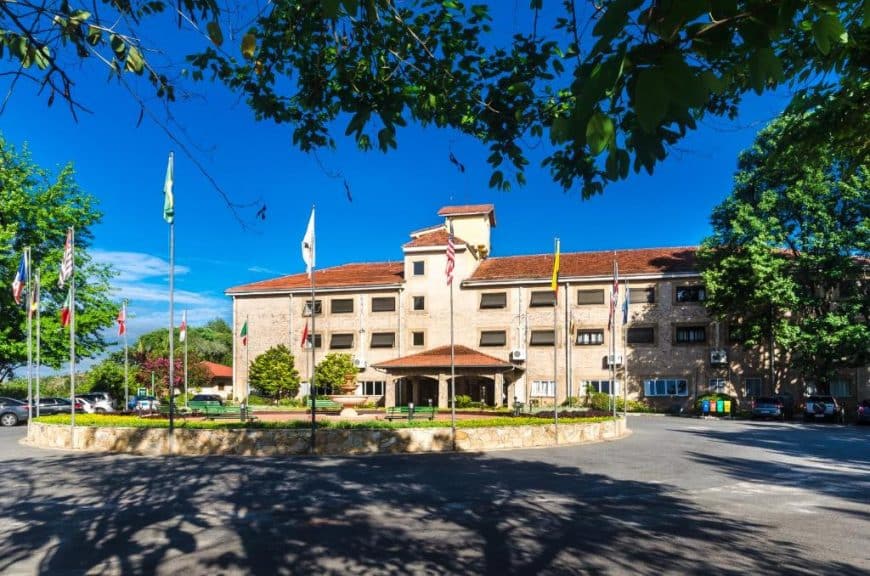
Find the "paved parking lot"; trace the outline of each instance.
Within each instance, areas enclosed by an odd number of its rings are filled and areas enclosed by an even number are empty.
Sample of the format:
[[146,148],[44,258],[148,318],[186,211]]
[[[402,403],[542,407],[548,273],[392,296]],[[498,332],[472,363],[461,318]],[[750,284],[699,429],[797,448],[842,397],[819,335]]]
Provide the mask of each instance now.
[[870,427],[766,422],[746,422],[639,416],[630,418],[630,438],[587,446],[476,454],[319,458],[255,459],[230,457],[156,458],[40,450],[17,444],[25,429],[0,429],[0,460],[5,468],[0,483],[0,574],[304,574],[623,574],[695,573],[700,574],[870,574]]

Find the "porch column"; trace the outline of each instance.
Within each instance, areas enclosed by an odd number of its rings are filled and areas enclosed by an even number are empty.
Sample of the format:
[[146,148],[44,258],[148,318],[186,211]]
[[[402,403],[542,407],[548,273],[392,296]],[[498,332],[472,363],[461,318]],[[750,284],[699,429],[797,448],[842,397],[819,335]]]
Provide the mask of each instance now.
[[395,406],[396,392],[396,377],[389,376],[386,381],[385,388],[384,403],[385,407],[391,407]]
[[507,406],[511,400],[511,396],[507,395],[504,386],[504,377],[503,373],[496,373],[494,379],[494,398],[493,398],[495,406],[499,407],[502,406]]
[[447,374],[443,373],[438,373],[438,393],[437,402],[438,408],[450,408],[449,391],[449,380]]

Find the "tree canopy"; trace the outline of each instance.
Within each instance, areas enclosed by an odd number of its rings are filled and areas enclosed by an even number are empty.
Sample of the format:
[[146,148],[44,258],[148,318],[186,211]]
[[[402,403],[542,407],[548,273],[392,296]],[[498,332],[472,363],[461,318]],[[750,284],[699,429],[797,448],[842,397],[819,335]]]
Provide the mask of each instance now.
[[[397,146],[400,129],[410,122],[460,131],[490,147],[491,186],[503,189],[523,181],[530,149],[545,137],[550,144],[542,163],[565,190],[579,189],[585,197],[601,192],[606,184],[626,178],[631,170],[651,172],[677,142],[706,116],[733,116],[744,93],[761,92],[785,83],[795,91],[793,111],[810,109],[856,89],[866,101],[870,0],[603,0],[595,2],[529,0],[528,8],[513,4],[512,21],[529,23],[511,35],[499,30],[493,13],[512,9],[492,3],[467,4],[456,0],[276,0],[262,6],[244,5],[221,11],[214,0],[95,2],[90,12],[67,0],[0,2],[0,45],[17,68],[12,77],[32,79],[44,88],[50,105],[59,96],[75,111],[84,105],[75,96],[76,58],[93,58],[121,80],[129,73],[147,77],[159,98],[172,102],[183,75],[160,68],[177,43],[149,47],[142,39],[147,28],[165,27],[169,16],[176,27],[198,31],[201,43],[186,50],[192,79],[220,81],[245,98],[256,119],[293,125],[293,143],[304,151],[336,145],[338,133],[352,137],[359,148],[387,151]],[[849,124],[830,123],[828,132],[849,131]]]
[[[188,354],[197,360],[205,360],[225,365],[232,365],[232,331],[228,324],[223,319],[215,318],[203,326],[188,326],[187,330]],[[168,356],[169,351],[168,328],[160,328],[142,335],[137,340],[130,348],[137,361],[144,361],[146,357]],[[175,352],[180,355],[183,345],[178,342],[179,332],[176,327],[174,334],[176,339]]]
[[277,399],[294,397],[299,389],[300,380],[298,372],[295,367],[295,358],[287,347],[283,345],[278,345],[257,356],[250,364],[249,379],[250,385],[258,390],[264,396]]
[[342,386],[349,377],[355,377],[359,371],[353,364],[351,355],[344,353],[329,353],[322,358],[315,368],[315,382],[318,390],[329,390],[334,394],[339,393]]
[[834,134],[808,142],[800,137],[808,129],[820,134],[814,125],[823,124],[829,109],[814,113],[782,117],[760,132],[753,146],[741,154],[733,194],[715,209],[712,217],[713,235],[705,240],[699,254],[711,311],[728,321],[747,345],[756,345],[772,341],[788,354],[788,362],[805,376],[821,383],[828,382],[838,368],[866,365],[870,348],[870,287],[868,283],[870,268],[870,173],[865,138],[846,143]]
[[[25,247],[31,248],[31,269],[40,273],[41,347],[41,363],[52,368],[58,368],[69,359],[69,329],[61,327],[60,312],[67,295],[67,289],[58,289],[58,278],[67,228],[75,226],[76,336],[77,359],[93,357],[103,352],[107,345],[103,333],[104,329],[112,325],[118,308],[109,298],[109,281],[113,274],[109,266],[95,263],[87,252],[93,238],[91,228],[100,221],[101,215],[96,208],[94,198],[79,188],[71,165],[64,166],[55,177],[32,163],[26,150],[18,152],[0,137],[0,277],[9,281],[14,278]],[[15,305],[11,291],[5,288],[0,293],[0,381],[10,377],[15,368],[25,365],[27,360],[27,313],[24,306]]]

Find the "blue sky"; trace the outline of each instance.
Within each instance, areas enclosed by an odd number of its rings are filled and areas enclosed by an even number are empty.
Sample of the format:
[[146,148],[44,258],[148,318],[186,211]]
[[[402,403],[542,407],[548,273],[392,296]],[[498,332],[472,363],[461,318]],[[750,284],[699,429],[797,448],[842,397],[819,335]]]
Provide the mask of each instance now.
[[[447,204],[494,203],[498,225],[493,234],[493,256],[552,252],[554,236],[561,237],[562,252],[640,247],[694,245],[709,233],[709,212],[730,193],[737,153],[750,144],[757,130],[781,111],[788,101],[783,93],[747,97],[737,121],[710,119],[677,146],[651,177],[643,173],[608,188],[603,195],[584,202],[576,192],[566,194],[538,164],[550,148],[548,140],[527,140],[533,161],[527,172],[528,185],[506,193],[488,189],[487,148],[455,132],[411,126],[399,132],[399,151],[360,153],[351,141],[340,138],[338,150],[305,155],[291,146],[291,127],[256,122],[244,103],[215,84],[201,83],[168,110],[150,97],[146,102],[159,122],[146,117],[137,128],[140,107],[117,82],[106,82],[103,70],[83,67],[77,97],[94,112],[80,114],[77,124],[59,101],[49,109],[31,84],[19,83],[0,118],[0,129],[7,141],[20,148],[26,143],[36,163],[51,170],[72,161],[81,187],[98,198],[105,218],[95,229],[94,257],[112,263],[121,272],[114,284],[115,299],[130,298],[129,325],[131,337],[168,324],[168,228],[162,218],[162,187],[169,150],[175,151],[176,240],[176,325],[183,310],[189,310],[189,324],[198,325],[218,316],[230,320],[231,301],[222,292],[231,286],[304,270],[299,247],[312,204],[317,206],[317,268],[351,262],[400,259],[410,231],[440,222],[436,211]],[[256,221],[253,207],[236,211],[249,226],[244,227],[180,145],[168,136],[165,125],[236,204],[266,203],[266,221]],[[462,174],[448,161],[451,152],[467,167]],[[344,179],[351,185],[352,202],[346,197]]]

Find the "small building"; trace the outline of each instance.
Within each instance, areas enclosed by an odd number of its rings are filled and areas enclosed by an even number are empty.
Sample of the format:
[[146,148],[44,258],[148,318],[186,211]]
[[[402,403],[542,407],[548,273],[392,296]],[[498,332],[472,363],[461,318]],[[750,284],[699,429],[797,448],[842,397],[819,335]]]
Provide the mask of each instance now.
[[201,393],[206,394],[216,394],[225,399],[231,398],[233,377],[232,374],[232,367],[208,361],[203,361],[199,363],[205,370],[209,379],[209,385],[201,387]]

